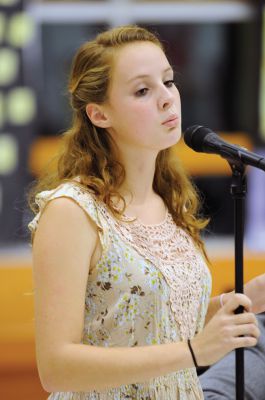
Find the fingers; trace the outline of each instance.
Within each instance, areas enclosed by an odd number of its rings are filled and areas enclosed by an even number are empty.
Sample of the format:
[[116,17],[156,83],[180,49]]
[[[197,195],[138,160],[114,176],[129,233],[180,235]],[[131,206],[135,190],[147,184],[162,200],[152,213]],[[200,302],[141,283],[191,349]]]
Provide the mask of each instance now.
[[243,306],[245,310],[249,312],[251,310],[252,304],[251,300],[245,295],[240,293],[235,293],[226,303],[223,308],[224,311],[228,313],[234,313],[234,312],[239,306]]
[[233,348],[248,347],[255,346],[260,335],[260,331],[258,326],[258,322],[254,314],[245,312],[241,314],[234,314],[224,318],[223,321],[223,325],[221,329],[221,335],[225,343],[231,343],[232,347]]
[[249,336],[258,339],[260,335],[260,331],[256,324],[244,324],[242,325],[237,325],[232,328],[233,332],[233,335],[236,337],[244,335],[245,336]]
[[258,341],[256,337],[246,336],[244,337],[238,337],[234,339],[234,343],[233,347],[234,349],[238,348],[247,347],[253,347],[257,345],[257,341]]
[[256,324],[254,325],[258,326],[258,321],[254,313],[251,313],[246,312],[239,314],[235,314],[231,316],[231,322],[238,325],[241,324]]

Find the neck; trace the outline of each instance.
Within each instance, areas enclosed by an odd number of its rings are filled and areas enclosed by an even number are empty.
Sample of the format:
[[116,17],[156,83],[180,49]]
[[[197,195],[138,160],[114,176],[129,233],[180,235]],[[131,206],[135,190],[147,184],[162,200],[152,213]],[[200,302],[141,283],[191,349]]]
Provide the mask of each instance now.
[[122,158],[122,162],[125,168],[126,174],[125,180],[119,190],[121,194],[125,199],[127,205],[136,206],[134,207],[141,206],[149,202],[150,198],[154,197],[153,183],[155,171],[155,165],[157,153],[152,152],[148,153],[145,151],[141,152],[140,149],[136,156],[135,150],[131,152],[127,150],[126,154]]

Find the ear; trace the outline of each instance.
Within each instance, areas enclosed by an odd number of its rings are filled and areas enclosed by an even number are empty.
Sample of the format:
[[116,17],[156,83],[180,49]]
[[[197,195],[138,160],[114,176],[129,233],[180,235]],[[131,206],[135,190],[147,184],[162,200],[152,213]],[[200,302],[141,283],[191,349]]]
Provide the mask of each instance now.
[[110,126],[110,121],[105,111],[103,106],[93,103],[88,103],[86,107],[86,113],[88,117],[95,126],[102,128],[109,128]]

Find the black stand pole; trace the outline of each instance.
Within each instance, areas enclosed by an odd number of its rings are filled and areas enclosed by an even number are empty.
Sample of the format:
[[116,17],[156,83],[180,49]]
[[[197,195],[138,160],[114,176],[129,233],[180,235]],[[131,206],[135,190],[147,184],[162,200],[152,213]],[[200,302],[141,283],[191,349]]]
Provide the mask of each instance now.
[[[229,161],[233,173],[232,175],[231,194],[234,201],[234,221],[235,243],[235,293],[243,293],[244,280],[243,259],[243,248],[244,226],[244,202],[247,189],[246,188],[245,165],[240,163],[235,164]],[[244,400],[244,348],[240,348],[235,351],[236,371],[236,400]],[[235,312],[236,314],[241,313],[245,310],[240,306]]]

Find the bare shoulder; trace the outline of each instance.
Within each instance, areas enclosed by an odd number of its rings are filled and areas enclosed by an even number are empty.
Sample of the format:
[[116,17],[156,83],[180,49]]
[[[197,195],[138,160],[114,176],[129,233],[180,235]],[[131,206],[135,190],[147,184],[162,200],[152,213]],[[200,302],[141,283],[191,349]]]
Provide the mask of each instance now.
[[48,202],[41,215],[35,237],[35,242],[39,239],[50,242],[51,240],[67,244],[69,240],[80,241],[81,245],[83,240],[87,243],[89,235],[89,241],[91,244],[96,241],[97,235],[97,229],[95,223],[91,220],[86,212],[72,199],[68,197],[59,197]]
[[[57,270],[64,269],[64,270],[73,268],[73,264],[78,263],[79,268],[88,269],[90,262],[97,243],[97,229],[94,223],[85,212],[75,201],[70,198],[65,197],[61,197],[52,200],[47,204],[40,218],[37,230],[34,238],[33,247],[33,264],[35,269],[41,270],[45,264],[45,270],[49,268]],[[51,266],[54,262],[56,266]]]
[[63,219],[67,223],[71,219],[77,220],[80,222],[90,220],[90,226],[93,228],[95,224],[91,220],[86,212],[75,200],[70,197],[62,196],[48,201],[48,202],[42,213],[41,218],[42,219],[46,216],[46,219],[50,218]]

